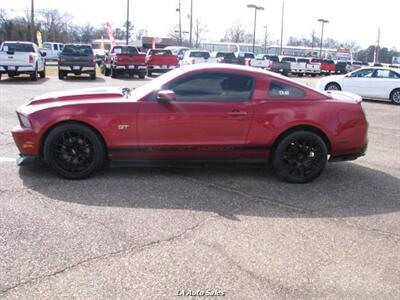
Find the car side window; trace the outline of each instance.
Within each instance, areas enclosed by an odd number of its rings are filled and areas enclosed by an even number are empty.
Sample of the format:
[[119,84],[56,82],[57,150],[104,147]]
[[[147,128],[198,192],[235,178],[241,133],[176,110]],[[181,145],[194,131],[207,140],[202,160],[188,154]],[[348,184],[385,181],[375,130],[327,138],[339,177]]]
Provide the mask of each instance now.
[[350,77],[357,77],[362,78],[367,77],[365,78],[372,77],[373,73],[374,73],[375,69],[361,69],[363,70],[359,70],[352,73]]
[[250,76],[226,73],[204,73],[198,74],[190,75],[173,83],[167,88],[174,91],[176,95],[176,101],[195,102],[199,101],[210,102],[242,102],[249,101],[250,99],[254,84],[254,78]]
[[270,84],[268,93],[270,97],[287,98],[304,98],[305,94],[304,90],[301,89],[282,82],[274,81],[273,80]]
[[53,44],[53,50],[58,50],[58,45],[57,44]]
[[399,78],[399,75],[396,73],[390,70],[379,69],[375,71],[374,76],[376,78]]

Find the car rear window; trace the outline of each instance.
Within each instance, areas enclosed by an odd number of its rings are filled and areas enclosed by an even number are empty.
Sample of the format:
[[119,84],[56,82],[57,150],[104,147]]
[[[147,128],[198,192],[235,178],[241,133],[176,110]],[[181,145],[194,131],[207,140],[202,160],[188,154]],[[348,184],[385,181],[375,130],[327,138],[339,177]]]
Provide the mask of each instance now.
[[32,44],[18,43],[4,43],[2,49],[2,51],[11,52],[34,52],[34,49]]
[[283,57],[282,60],[282,62],[296,62],[296,59],[293,57]]
[[267,60],[268,59],[274,62],[279,62],[279,57],[277,56],[267,56]]
[[91,47],[86,45],[65,45],[63,51],[62,50],[62,55],[69,56],[89,56],[93,55],[93,51]]
[[152,49],[154,50],[150,50],[149,55],[161,56],[172,55],[172,52],[169,50],[156,50]]
[[130,55],[137,54],[138,52],[138,50],[134,47],[128,47],[118,46],[113,48],[112,53],[119,54],[125,54]]
[[268,93],[270,97],[289,98],[304,98],[305,94],[304,90],[301,89],[282,82],[276,81],[272,81],[270,85]]
[[232,52],[220,52],[218,53],[217,53],[216,57],[223,57],[225,59],[234,59],[236,58],[234,53]]
[[322,60],[321,59],[313,58],[311,60],[312,63],[322,63]]
[[203,58],[208,59],[210,56],[209,52],[203,51],[191,51],[189,57],[198,58]]
[[310,62],[306,59],[302,58],[298,58],[297,61],[297,62],[302,63],[308,63]]
[[334,64],[334,61],[330,60],[324,60],[324,63],[327,64]]

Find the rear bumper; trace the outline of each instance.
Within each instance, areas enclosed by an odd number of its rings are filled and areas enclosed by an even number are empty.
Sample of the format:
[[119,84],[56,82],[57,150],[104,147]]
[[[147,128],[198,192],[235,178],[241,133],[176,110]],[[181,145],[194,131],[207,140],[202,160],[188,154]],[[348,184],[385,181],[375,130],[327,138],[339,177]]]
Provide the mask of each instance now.
[[179,67],[178,65],[174,66],[170,66],[166,65],[165,66],[159,65],[148,65],[147,67],[149,71],[156,73],[161,73],[170,71],[175,69]]
[[365,156],[367,149],[367,145],[368,147],[367,143],[364,147],[354,152],[338,154],[330,157],[329,162],[335,162],[350,161],[355,160],[360,157],[363,156]]
[[74,73],[78,74],[85,73],[94,73],[96,70],[96,66],[76,66],[79,68],[74,68],[76,67],[71,65],[65,66],[61,65],[58,69],[63,72],[68,73]]
[[0,66],[0,73],[30,73],[35,71],[35,67],[33,66]]
[[139,73],[146,73],[147,71],[147,66],[143,65],[112,65],[111,67],[114,71],[121,72],[138,74]]

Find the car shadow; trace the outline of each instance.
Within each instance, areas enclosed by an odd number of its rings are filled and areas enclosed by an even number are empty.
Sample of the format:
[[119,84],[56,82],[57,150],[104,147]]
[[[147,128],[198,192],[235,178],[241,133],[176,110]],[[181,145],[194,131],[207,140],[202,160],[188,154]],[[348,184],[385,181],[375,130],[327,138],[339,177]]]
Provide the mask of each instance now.
[[20,76],[16,77],[11,77],[13,78],[7,77],[2,77],[1,81],[0,79],[0,84],[14,84],[35,85],[40,85],[46,83],[49,79],[48,77],[42,78],[38,78],[38,80],[37,81],[33,81],[27,76]]
[[99,82],[105,82],[105,79],[102,77],[97,76],[96,79],[97,80],[91,80],[90,76],[81,75],[83,76],[68,75],[70,76],[67,76],[62,80],[67,81],[72,81],[70,82],[76,81]]
[[[237,163],[233,162],[215,163],[169,162],[171,163],[141,163],[134,167],[109,169],[100,170],[90,178],[83,180],[67,180],[59,177],[43,164],[31,166],[21,167],[18,173],[25,187],[54,200],[91,206],[101,206],[152,209],[164,209],[210,211],[222,215],[229,215],[234,207],[248,207],[253,204],[264,203],[285,209],[257,212],[250,214],[262,217],[281,217],[286,218],[299,217],[294,211],[305,217],[330,217],[335,218],[383,214],[400,211],[400,179],[388,174],[353,163],[339,163],[329,164],[322,175],[310,184],[290,184],[280,181],[265,163]],[[246,214],[242,210],[241,215]]]

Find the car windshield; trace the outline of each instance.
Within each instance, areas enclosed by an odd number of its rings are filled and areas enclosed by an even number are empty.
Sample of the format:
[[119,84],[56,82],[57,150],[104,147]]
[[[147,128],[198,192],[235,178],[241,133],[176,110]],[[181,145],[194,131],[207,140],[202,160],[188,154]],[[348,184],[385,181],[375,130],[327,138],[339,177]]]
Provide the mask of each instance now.
[[34,52],[34,49],[32,44],[24,43],[4,43],[2,49],[2,51],[11,52]]
[[93,55],[93,52],[91,47],[90,46],[82,45],[66,45],[63,50],[62,53],[62,55],[69,56],[89,56]]
[[208,59],[210,56],[211,55],[207,52],[203,51],[191,51],[189,57],[199,58],[203,58]]
[[150,50],[149,55],[160,56],[172,55],[172,52],[169,50]]
[[139,53],[135,47],[128,47],[118,46],[113,48],[112,53],[119,54],[124,54],[131,55]]

